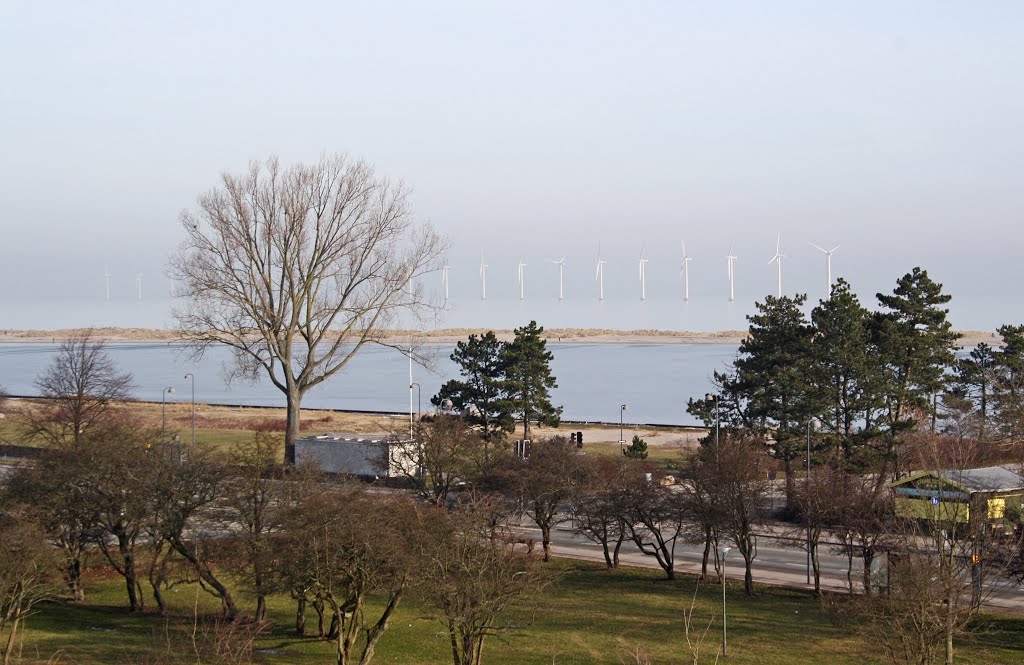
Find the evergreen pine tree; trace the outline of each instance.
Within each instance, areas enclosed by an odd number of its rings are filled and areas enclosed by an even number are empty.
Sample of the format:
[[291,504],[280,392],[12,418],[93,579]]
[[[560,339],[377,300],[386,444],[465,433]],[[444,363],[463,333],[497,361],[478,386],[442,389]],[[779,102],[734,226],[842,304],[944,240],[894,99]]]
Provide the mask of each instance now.
[[860,451],[861,445],[869,441],[875,432],[871,426],[871,417],[881,402],[881,384],[876,357],[871,342],[871,313],[863,307],[847,282],[840,277],[834,286],[830,298],[822,301],[812,312],[811,317],[813,328],[811,378],[814,384],[814,391],[821,399],[818,416],[823,423],[824,440],[839,447],[844,463],[851,464]]
[[554,355],[546,349],[546,340],[541,336],[544,330],[534,320],[526,326],[516,329],[513,341],[503,346],[501,356],[505,379],[503,384],[504,394],[503,409],[512,414],[515,420],[523,422],[523,439],[530,439],[530,422],[557,427],[563,407],[556,407],[551,403],[550,390],[557,387],[556,378],[552,375],[550,363]]
[[763,303],[756,303],[758,313],[748,317],[750,324],[748,334],[741,344],[735,365],[739,390],[745,395],[747,402],[747,416],[754,425],[772,433],[775,443],[770,452],[782,461],[786,474],[787,495],[791,496],[794,485],[794,460],[805,454],[804,431],[809,420],[818,409],[810,380],[811,343],[813,330],[800,308],[806,300],[806,294],[793,297],[767,297]]
[[959,335],[953,331],[947,318],[948,310],[943,307],[952,297],[942,293],[942,285],[931,280],[925,270],[915,267],[912,271],[899,279],[892,295],[876,294],[885,311],[876,313],[873,320],[874,335],[886,388],[883,416],[887,430],[883,450],[883,463],[875,489],[880,492],[885,486],[887,473],[896,462],[896,450],[902,434],[913,428],[918,417],[930,412],[932,399],[945,385],[947,371],[955,361],[954,347]]
[[465,341],[457,344],[451,358],[459,367],[463,380],[450,379],[430,401],[436,407],[440,407],[446,398],[450,400],[455,410],[464,412],[467,420],[481,429],[481,436],[487,441],[498,441],[505,432],[512,432],[514,421],[504,399],[505,359],[503,352],[504,345],[491,331],[479,336],[473,334]]

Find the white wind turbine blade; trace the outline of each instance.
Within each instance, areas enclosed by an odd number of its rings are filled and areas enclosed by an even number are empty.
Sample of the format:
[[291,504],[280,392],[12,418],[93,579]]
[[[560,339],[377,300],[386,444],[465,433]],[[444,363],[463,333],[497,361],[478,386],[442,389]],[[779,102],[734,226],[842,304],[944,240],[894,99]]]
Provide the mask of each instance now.
[[829,253],[829,251],[813,243],[807,243],[811,246],[823,253]]

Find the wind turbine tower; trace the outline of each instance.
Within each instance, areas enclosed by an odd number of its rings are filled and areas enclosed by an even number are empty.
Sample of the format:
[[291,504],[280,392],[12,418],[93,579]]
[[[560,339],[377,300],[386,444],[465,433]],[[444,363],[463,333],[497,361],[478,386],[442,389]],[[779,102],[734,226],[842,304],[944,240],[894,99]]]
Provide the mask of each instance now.
[[689,289],[688,264],[693,258],[687,255],[685,247],[685,241],[681,241],[682,247],[681,270],[681,275],[683,280],[684,290],[684,302],[688,302],[689,298]]
[[109,272],[109,267],[106,265],[104,274],[105,278],[105,298],[108,302],[110,299],[110,281],[111,275]]
[[641,300],[642,302],[646,300],[646,265],[648,260],[645,256],[645,250],[643,246],[642,247],[639,263],[639,278],[641,285]]
[[780,299],[783,295],[782,282],[782,262],[785,256],[782,252],[781,243],[781,233],[777,239],[777,248],[774,257],[769,262],[770,266],[772,262],[777,264],[778,296]]
[[734,264],[738,257],[733,254],[734,243],[731,243],[728,255],[727,256],[727,264],[729,284],[730,294],[729,301],[731,302],[735,301],[734,280],[735,273],[734,268]]
[[830,250],[827,250],[813,243],[808,243],[813,247],[826,255],[827,280],[826,289],[826,299],[831,297],[832,276],[831,267],[831,262],[832,254],[839,248],[839,244]]
[[441,270],[442,274],[442,281],[444,292],[444,301],[447,305],[449,298],[449,271],[450,267],[446,258]]
[[526,265],[521,258],[517,267],[517,277],[520,293],[520,300],[525,302],[525,269]]
[[486,270],[488,266],[484,261],[483,253],[481,253],[481,260],[479,269],[479,273],[481,280],[482,296],[482,300],[486,301]]
[[138,299],[142,301],[142,294],[143,272],[139,272],[137,275],[137,281]]
[[564,301],[564,273],[565,255],[561,259],[557,260],[552,260],[552,263],[558,265],[559,275],[559,300],[560,302]]
[[600,244],[599,242],[596,272],[596,280],[598,283],[598,296],[599,302],[603,302],[604,298],[603,279],[603,274],[605,262],[602,257],[601,252]]

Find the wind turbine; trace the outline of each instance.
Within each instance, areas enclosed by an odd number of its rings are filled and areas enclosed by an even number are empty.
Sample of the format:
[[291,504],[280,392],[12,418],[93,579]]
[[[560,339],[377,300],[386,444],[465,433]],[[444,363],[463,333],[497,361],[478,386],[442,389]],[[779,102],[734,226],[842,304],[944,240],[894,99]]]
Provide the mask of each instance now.
[[442,267],[442,281],[444,292],[444,301],[446,305],[449,298],[449,271],[450,267],[446,256],[445,262]]
[[564,301],[564,273],[565,255],[561,259],[557,260],[552,260],[551,263],[558,265],[559,273],[559,302]]
[[106,294],[105,298],[108,302],[110,299],[110,281],[111,275],[109,272],[109,266],[105,266],[105,274],[104,272],[105,279],[105,283],[106,287],[105,294]]
[[831,296],[832,277],[831,266],[831,262],[832,254],[839,248],[839,244],[830,250],[827,250],[813,243],[808,243],[813,247],[826,255],[827,277],[826,294],[826,298],[830,298]]
[[139,272],[137,275],[137,279],[138,299],[142,301],[142,294],[143,272]]
[[681,241],[682,248],[681,269],[681,275],[683,279],[684,287],[684,302],[689,301],[689,293],[688,264],[693,258],[687,255],[685,247],[685,241]]
[[481,280],[482,296],[482,300],[486,301],[486,270],[488,265],[484,263],[484,256],[481,252],[481,260],[479,269],[479,273]]
[[595,279],[598,283],[598,290],[599,302],[603,302],[604,298],[603,279],[603,274],[605,262],[602,257],[600,243],[599,243],[597,260],[596,275]]
[[734,241],[730,246],[729,252],[727,256],[727,263],[730,294],[729,301],[731,302],[735,300],[734,284],[734,279],[735,273],[734,268],[734,264],[738,257],[733,255]]
[[517,267],[517,277],[520,293],[520,300],[525,301],[525,268],[526,266],[521,257]]
[[777,242],[777,248],[774,257],[769,262],[769,266],[773,263],[777,263],[778,294],[778,297],[781,298],[783,293],[782,286],[782,260],[787,257],[782,253],[781,242],[781,234],[778,235]]
[[641,285],[641,300],[642,302],[646,300],[646,265],[648,260],[645,256],[645,249],[642,244],[642,248],[639,263],[639,278]]

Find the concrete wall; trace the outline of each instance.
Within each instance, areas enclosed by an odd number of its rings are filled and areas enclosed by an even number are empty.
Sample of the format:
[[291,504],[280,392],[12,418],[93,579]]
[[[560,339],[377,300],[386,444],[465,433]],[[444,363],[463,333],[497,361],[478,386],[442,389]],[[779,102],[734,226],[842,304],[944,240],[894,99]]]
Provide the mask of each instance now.
[[295,441],[296,465],[311,460],[317,461],[323,472],[355,475],[388,477],[387,450],[389,445],[385,442],[353,441],[326,439],[301,439]]

